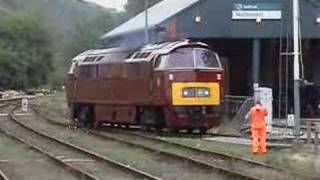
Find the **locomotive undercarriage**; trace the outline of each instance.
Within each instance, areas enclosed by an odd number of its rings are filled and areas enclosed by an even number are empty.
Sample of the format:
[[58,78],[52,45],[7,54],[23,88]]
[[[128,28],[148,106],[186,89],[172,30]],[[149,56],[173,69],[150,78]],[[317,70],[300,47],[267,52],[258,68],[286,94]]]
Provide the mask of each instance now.
[[174,106],[172,107],[166,108],[167,127],[180,130],[181,129],[185,129],[189,131],[189,132],[193,132],[194,130],[198,130],[203,133],[207,130],[214,125],[219,125],[221,114],[222,113],[219,108],[212,106]]
[[163,108],[159,107],[145,107],[141,108],[138,108],[139,113],[138,113],[136,118],[138,122],[142,129],[149,130],[150,128],[154,128],[158,130],[159,130],[163,129],[166,125],[165,119],[163,111]]
[[120,127],[129,127],[129,125],[139,125],[143,130],[147,130],[154,129],[160,131],[165,128],[171,132],[176,132],[180,130],[188,130],[191,134],[194,130],[198,130],[203,133],[210,127],[214,125],[219,125],[221,113],[221,111],[219,108],[211,106],[181,106],[159,107],[137,107],[137,113],[135,113],[135,123],[127,122],[101,121],[96,120],[94,109],[94,105],[86,104],[74,104],[72,110],[73,108],[72,116],[73,122],[78,126],[82,128],[97,128],[103,124],[103,123],[107,123],[113,126]]
[[72,110],[71,114],[71,118],[77,127],[78,126],[84,128],[92,128],[95,126],[94,121],[95,123],[94,107],[93,105],[85,104],[73,104],[70,109]]

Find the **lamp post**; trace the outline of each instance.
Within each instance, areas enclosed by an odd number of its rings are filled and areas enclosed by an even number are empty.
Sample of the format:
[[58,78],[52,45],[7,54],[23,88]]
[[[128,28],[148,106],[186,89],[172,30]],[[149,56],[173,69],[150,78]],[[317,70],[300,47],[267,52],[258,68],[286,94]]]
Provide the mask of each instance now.
[[148,44],[149,42],[149,36],[148,27],[149,29],[148,25],[149,27],[148,20],[148,8],[149,4],[148,0],[145,0],[145,44]]
[[300,15],[299,0],[293,0],[293,34],[294,50],[293,55],[294,53],[294,108],[295,124],[294,133],[297,143],[299,140],[300,136],[300,66],[299,62],[300,50],[299,39],[300,33],[299,35],[300,19]]

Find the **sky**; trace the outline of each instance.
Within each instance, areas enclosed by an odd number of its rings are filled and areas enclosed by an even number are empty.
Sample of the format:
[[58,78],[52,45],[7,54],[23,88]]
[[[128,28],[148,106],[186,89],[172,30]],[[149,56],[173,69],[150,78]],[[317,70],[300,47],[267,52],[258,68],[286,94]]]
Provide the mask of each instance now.
[[124,6],[127,0],[86,0],[84,1],[93,2],[100,5],[104,7],[111,8],[115,8],[119,10],[123,10],[123,6]]

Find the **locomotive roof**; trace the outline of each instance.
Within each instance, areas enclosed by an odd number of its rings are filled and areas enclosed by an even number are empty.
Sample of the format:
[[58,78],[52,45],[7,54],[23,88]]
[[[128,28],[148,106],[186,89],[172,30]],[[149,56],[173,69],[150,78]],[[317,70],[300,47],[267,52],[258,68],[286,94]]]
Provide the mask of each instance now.
[[139,48],[114,48],[108,49],[88,50],[74,58],[73,61],[78,61],[78,65],[101,64],[116,63],[120,63],[147,62],[151,60],[155,55],[159,55],[168,54],[178,48],[185,47],[191,47],[198,46],[196,47],[202,46],[200,47],[210,48],[207,44],[199,42],[192,42],[188,40],[183,41],[165,42],[164,43],[150,44],[143,46]]

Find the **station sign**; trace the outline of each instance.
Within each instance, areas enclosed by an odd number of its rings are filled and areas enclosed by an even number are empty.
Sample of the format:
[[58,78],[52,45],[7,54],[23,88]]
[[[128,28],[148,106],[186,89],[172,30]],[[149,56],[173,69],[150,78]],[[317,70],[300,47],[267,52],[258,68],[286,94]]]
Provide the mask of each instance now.
[[259,18],[261,19],[278,20],[282,18],[282,5],[281,3],[273,2],[256,2],[254,3],[235,3],[233,4],[232,17],[233,20],[255,20]]

